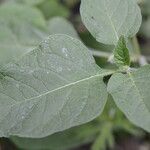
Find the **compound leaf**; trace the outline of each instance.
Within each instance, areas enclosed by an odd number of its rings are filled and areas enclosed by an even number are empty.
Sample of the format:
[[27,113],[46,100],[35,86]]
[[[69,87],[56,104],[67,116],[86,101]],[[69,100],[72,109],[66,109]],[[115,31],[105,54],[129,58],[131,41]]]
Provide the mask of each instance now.
[[65,35],[52,35],[39,45],[39,46],[22,57],[15,63],[11,63],[7,65],[1,70],[0,79],[0,130],[1,136],[17,135],[23,137],[44,137],[59,131],[61,131],[76,125],[82,124],[91,120],[98,116],[102,111],[106,102],[107,96],[106,86],[103,81],[103,76],[110,74],[112,72],[104,71],[96,65],[93,57],[84,45],[78,40]]
[[150,132],[150,99],[149,101],[150,95],[150,65],[146,65],[148,66],[145,66],[132,73],[124,74],[118,73],[113,75],[110,80],[108,84],[108,92],[110,92],[114,99],[114,100],[119,108],[121,109],[130,121],[136,125]]
[[80,8],[81,15],[83,22],[87,28],[91,33],[97,40],[99,42],[107,44],[111,44],[116,45],[118,41],[120,36],[122,35],[126,37],[131,37],[135,35],[139,29],[139,28],[141,24],[141,14],[140,9],[136,2],[132,0],[82,0],[81,3],[81,10]]

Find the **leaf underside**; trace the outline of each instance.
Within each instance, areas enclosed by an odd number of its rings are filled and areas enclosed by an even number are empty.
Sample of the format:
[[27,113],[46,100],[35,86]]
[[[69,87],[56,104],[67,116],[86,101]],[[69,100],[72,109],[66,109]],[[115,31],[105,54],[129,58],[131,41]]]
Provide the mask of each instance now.
[[1,96],[0,105],[0,136],[4,136],[17,135],[23,137],[43,137],[68,128],[90,121],[99,115],[102,111],[106,102],[107,96],[107,92],[106,87],[103,81],[103,77],[109,73],[100,69],[95,63],[94,59],[84,45],[80,41],[64,35],[52,35],[47,39],[37,48],[28,53],[15,63],[10,63],[1,70],[0,79],[0,98]]
[[68,130],[63,131],[44,138],[35,139],[31,138],[25,138],[15,137],[11,137],[11,141],[13,141],[18,148],[26,150],[67,150],[72,149],[84,144],[88,143],[92,141],[99,130],[99,126],[96,124],[93,125],[93,122],[91,122],[84,125],[81,125],[77,127],[72,128]]
[[38,46],[39,42],[49,36],[47,35],[56,34],[65,34],[78,38],[78,36],[75,30],[71,24],[65,19],[61,17],[56,17],[46,22],[43,15],[42,15],[40,11],[35,8],[32,8],[28,6],[24,5],[17,4],[11,3],[13,4],[6,4],[8,3],[4,4],[0,7],[0,25],[1,23],[0,30],[0,48],[1,52],[0,59],[0,67],[7,64],[8,63],[14,61],[23,55],[31,50],[36,46]]

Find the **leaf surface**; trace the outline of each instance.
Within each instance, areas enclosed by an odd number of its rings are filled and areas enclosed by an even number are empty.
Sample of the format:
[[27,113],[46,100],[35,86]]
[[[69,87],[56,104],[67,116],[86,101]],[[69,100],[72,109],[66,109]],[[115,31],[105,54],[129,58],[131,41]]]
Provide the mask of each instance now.
[[130,66],[130,60],[129,51],[126,45],[126,42],[124,37],[122,36],[121,36],[118,42],[116,48],[115,46],[114,54],[114,58],[115,62],[118,67],[129,66]]
[[124,74],[118,73],[113,75],[110,80],[108,84],[108,92],[110,92],[114,99],[114,100],[119,108],[121,109],[130,121],[136,125],[150,132],[150,99],[149,101],[150,95],[150,65],[146,65],[148,66],[145,66],[132,73]]
[[71,23],[66,19],[62,17],[55,17],[51,19],[48,21],[48,28],[49,34],[65,34],[76,38],[80,38],[79,37],[75,29]]
[[46,23],[42,15],[38,10],[34,8],[30,8],[30,7],[17,4],[5,4],[1,6],[0,7],[0,22],[1,26],[0,27],[0,53],[1,51],[0,60],[0,66],[2,66],[8,63],[17,59],[25,53],[28,52],[41,41],[42,38],[46,36],[44,32],[44,31],[46,27]]
[[11,137],[11,139],[20,149],[27,150],[66,150],[75,148],[79,146],[90,142],[93,141],[96,135],[99,131],[99,123],[98,125],[92,122],[88,123],[87,124],[72,128],[68,130],[54,134],[50,136],[40,139],[24,138],[15,137]]
[[131,37],[135,35],[139,29],[139,28],[141,24],[141,13],[139,7],[135,1],[131,0],[82,0],[81,3],[81,10],[80,8],[81,15],[83,22],[87,28],[91,33],[97,40],[97,41],[105,44],[109,44],[116,45],[118,41],[120,36],[122,35],[126,37]]
[[47,19],[49,19],[53,17],[59,16],[66,17],[66,18],[69,17],[70,13],[69,9],[62,4],[57,0],[47,0],[45,1],[38,6],[38,7],[42,12],[46,18]]
[[20,3],[29,5],[33,6],[31,5],[37,5],[43,2],[45,0],[6,0],[6,2],[16,3]]
[[44,137],[59,131],[90,121],[99,115],[102,111],[106,102],[107,96],[106,86],[103,81],[103,77],[111,73],[101,69],[96,65],[93,57],[84,45],[80,41],[65,35],[52,35],[36,48],[28,53],[15,63],[11,63],[3,68],[0,75],[0,130],[3,136],[17,135],[24,137]]

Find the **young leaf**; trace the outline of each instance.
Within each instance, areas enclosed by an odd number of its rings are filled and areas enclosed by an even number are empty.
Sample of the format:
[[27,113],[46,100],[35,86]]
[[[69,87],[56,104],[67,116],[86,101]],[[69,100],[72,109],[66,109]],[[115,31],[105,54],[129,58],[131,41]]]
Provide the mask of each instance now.
[[81,15],[83,22],[87,28],[91,33],[97,40],[99,42],[107,44],[111,44],[116,45],[118,41],[120,36],[122,35],[126,37],[131,37],[135,35],[139,29],[139,28],[141,24],[141,13],[139,7],[135,1],[131,0],[82,0],[81,3],[81,10],[80,8]]
[[114,100],[119,108],[121,109],[130,121],[136,125],[150,132],[150,100],[149,102],[150,94],[150,65],[146,65],[148,66],[145,66],[132,73],[124,74],[118,73],[113,75],[110,80],[108,84],[108,92],[110,92],[114,99]]
[[61,131],[76,125],[82,124],[91,120],[98,116],[102,111],[106,102],[107,96],[106,86],[103,81],[104,76],[113,73],[111,72],[104,71],[95,64],[94,59],[86,48],[79,40],[63,35],[52,35],[42,43],[35,49],[31,51],[21,58],[18,62],[9,64],[1,70],[0,83],[0,130],[3,134],[1,136],[17,135],[23,137],[44,137],[59,131]]
[[114,58],[115,62],[118,67],[129,66],[130,66],[130,60],[129,51],[126,45],[126,42],[124,37],[122,36],[121,36],[118,42],[116,48],[115,46],[114,54]]

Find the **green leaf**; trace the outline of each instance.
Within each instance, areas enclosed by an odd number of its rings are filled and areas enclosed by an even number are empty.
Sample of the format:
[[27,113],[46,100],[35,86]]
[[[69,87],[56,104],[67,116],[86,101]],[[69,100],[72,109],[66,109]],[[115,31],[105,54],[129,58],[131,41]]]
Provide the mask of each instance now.
[[22,4],[20,3],[24,4],[31,5],[36,5],[41,3],[45,0],[6,0],[6,2],[18,3]]
[[41,13],[37,9],[17,4],[5,4],[0,7],[0,53],[1,51],[0,60],[0,66],[2,66],[8,63],[17,59],[25,53],[29,51],[41,41],[46,35],[44,32],[46,27],[46,23]]
[[0,75],[0,132],[3,133],[1,136],[17,135],[23,137],[44,137],[59,131],[90,121],[99,115],[103,110],[107,97],[106,87],[103,81],[103,77],[112,73],[112,71],[108,72],[101,69],[96,65],[94,59],[86,47],[78,40],[68,36],[62,35],[52,35],[33,50],[28,53],[15,63],[12,63],[4,67]]
[[49,34],[65,34],[76,38],[80,38],[79,37],[76,31],[71,23],[66,19],[62,17],[55,17],[53,18],[48,21],[48,26]]
[[67,8],[68,7],[63,6],[61,3],[56,0],[47,0],[45,1],[37,7],[43,12],[43,13],[47,20],[48,19],[49,19],[56,16],[69,17],[70,12],[69,11]]
[[25,150],[65,150],[72,149],[79,146],[90,142],[94,140],[95,136],[99,130],[99,126],[97,124],[97,126],[92,122],[89,123],[81,126],[80,126],[61,132],[55,134],[41,139],[22,138],[16,137],[11,137],[11,139],[15,144],[18,147]]
[[130,66],[130,60],[129,51],[126,45],[126,42],[124,37],[122,36],[121,36],[118,42],[116,48],[115,46],[114,54],[114,58],[115,62],[118,67]]
[[110,92],[114,99],[114,100],[119,108],[123,111],[127,118],[133,123],[139,127],[140,127],[150,132],[150,100],[149,102],[150,94],[150,65],[146,65],[148,66],[145,66],[132,73],[123,74],[119,73],[113,75],[110,80],[108,84],[108,92]]
[[75,30],[71,24],[65,19],[60,17],[58,17],[51,19],[47,24],[43,16],[39,10],[35,8],[32,8],[28,6],[17,4],[5,4],[0,7],[0,25],[1,23],[0,30],[0,49],[1,53],[0,58],[0,67],[10,62],[14,61],[26,53],[30,51],[33,47],[37,46],[39,42],[50,34],[54,34],[58,33],[70,35],[74,37],[79,38]]
[[122,35],[126,37],[131,37],[135,35],[138,31],[141,24],[142,16],[141,18],[141,13],[139,7],[134,0],[130,0],[83,0],[81,2],[81,10],[80,8],[81,15],[83,22],[87,28],[91,33],[97,40],[99,42],[107,44],[111,44],[116,45],[118,41],[120,36]]
[[[0,6],[0,19],[1,19],[5,18],[6,20],[7,21],[12,22],[10,21],[14,22],[18,20],[19,19],[21,19],[21,21],[26,22],[32,23],[32,24],[37,26],[41,28],[44,28],[46,24],[42,14],[39,10],[33,7],[25,6],[27,5],[15,4],[5,4]],[[29,16],[30,14],[30,18]]]

